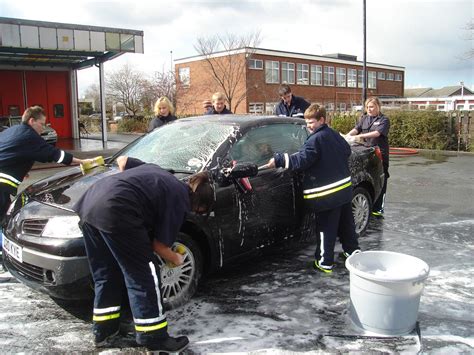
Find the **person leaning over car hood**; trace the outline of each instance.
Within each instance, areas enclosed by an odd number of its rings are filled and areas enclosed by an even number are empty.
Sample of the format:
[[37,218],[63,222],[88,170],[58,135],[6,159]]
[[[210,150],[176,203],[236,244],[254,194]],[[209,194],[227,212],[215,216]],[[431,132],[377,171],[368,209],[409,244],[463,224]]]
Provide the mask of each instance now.
[[42,107],[38,106],[28,107],[23,114],[22,119],[22,124],[13,126],[0,133],[0,219],[2,221],[10,204],[10,195],[16,195],[18,187],[33,165],[35,161],[44,162],[55,162],[69,165],[72,163],[81,163],[84,161],[74,157],[70,154],[47,143],[41,136],[45,126],[46,116]]
[[161,288],[160,266],[153,251],[175,265],[182,265],[184,256],[171,249],[188,212],[207,213],[210,209],[214,200],[214,195],[207,172],[201,172],[191,176],[186,184],[172,174],[156,165],[121,156],[117,160],[121,172],[101,179],[88,189],[73,208],[80,217],[80,226],[83,232],[86,251],[95,286],[95,294],[93,314],[93,326],[94,342],[97,347],[107,346],[110,338],[119,332],[122,289],[126,286],[135,325],[136,342],[152,351],[180,352],[189,344],[188,338],[184,336],[174,338],[168,335],[168,325],[163,305],[163,296]]

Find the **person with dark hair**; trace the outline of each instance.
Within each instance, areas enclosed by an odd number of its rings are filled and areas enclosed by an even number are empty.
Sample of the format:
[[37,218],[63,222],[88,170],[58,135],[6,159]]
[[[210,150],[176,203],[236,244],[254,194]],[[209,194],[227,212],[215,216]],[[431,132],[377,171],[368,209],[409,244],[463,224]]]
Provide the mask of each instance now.
[[47,143],[41,136],[46,123],[46,115],[43,108],[39,106],[32,106],[25,110],[22,117],[21,124],[13,126],[0,133],[0,222],[2,221],[11,202],[10,196],[16,195],[18,187],[32,167],[35,161],[44,162],[55,162],[69,165],[72,163],[81,163],[86,160],[77,159],[70,154]]
[[365,103],[365,112],[355,126],[347,135],[349,139],[361,138],[365,140],[368,145],[373,146],[378,146],[382,154],[384,174],[384,182],[381,193],[378,198],[374,203],[372,210],[372,215],[376,218],[383,218],[385,199],[387,187],[387,180],[389,177],[389,149],[388,136],[390,128],[390,120],[381,111],[381,101],[376,97],[369,97]]
[[352,184],[348,161],[351,154],[351,148],[341,135],[326,125],[326,114],[325,109],[316,104],[312,104],[305,112],[304,117],[310,134],[304,145],[298,152],[291,155],[284,153],[275,153],[273,158],[266,165],[271,168],[276,167],[283,167],[291,170],[304,172],[303,189],[303,196],[309,208],[315,212],[316,217],[315,224],[317,233],[317,245],[315,255],[314,268],[318,271],[328,274],[332,273],[334,260],[334,248],[338,235],[343,248],[342,258],[346,258],[353,253],[360,251],[352,212]]
[[146,163],[134,158],[122,156],[116,160],[121,172],[101,179],[88,189],[73,208],[81,218],[79,224],[83,232],[86,251],[95,287],[95,295],[93,313],[93,334],[96,347],[103,347],[109,345],[111,339],[119,333],[122,289],[126,286],[135,325],[136,340],[139,345],[147,347],[150,351],[179,352],[188,347],[189,341],[186,336],[174,337],[168,336],[168,324],[164,310],[159,264],[154,253],[155,252],[168,262],[178,266],[183,264],[183,256],[172,247],[188,212],[192,211],[201,214],[208,213],[214,201],[214,192],[207,172],[201,172],[190,177],[187,183],[178,180],[174,175],[154,164]]
[[154,105],[154,109],[155,117],[150,121],[149,125],[148,132],[150,132],[156,128],[160,127],[177,119],[174,115],[174,107],[170,100],[164,96],[158,99]]
[[283,116],[304,118],[304,113],[306,109],[311,105],[303,98],[292,94],[290,86],[286,84],[282,84],[279,89],[278,93],[281,99],[279,103],[275,108],[275,114],[279,116]]

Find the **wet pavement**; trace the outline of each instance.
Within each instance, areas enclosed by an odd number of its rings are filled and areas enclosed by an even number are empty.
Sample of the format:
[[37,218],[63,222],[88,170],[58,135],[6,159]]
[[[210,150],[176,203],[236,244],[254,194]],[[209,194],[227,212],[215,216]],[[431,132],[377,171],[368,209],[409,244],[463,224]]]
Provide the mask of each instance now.
[[[266,251],[252,259],[241,262],[203,281],[196,296],[186,305],[168,313],[171,334],[186,334],[192,341],[188,353],[252,353],[265,354],[301,352],[358,352],[417,353],[474,353],[473,259],[474,213],[474,155],[428,154],[392,158],[385,219],[372,221],[367,235],[360,239],[362,250],[385,250],[405,253],[421,258],[430,265],[431,271],[422,296],[419,313],[419,331],[400,337],[381,337],[367,335],[352,326],[349,315],[349,275],[341,260],[332,276],[318,274],[311,269],[314,241],[310,238],[293,241]],[[90,320],[91,316],[90,304],[78,302],[66,305],[29,289],[16,281],[7,273],[2,273],[0,279],[0,351],[9,353],[26,352],[71,352],[93,351]],[[132,353],[143,349],[133,347],[133,338],[129,336],[117,340],[114,348],[102,351],[114,353]]]

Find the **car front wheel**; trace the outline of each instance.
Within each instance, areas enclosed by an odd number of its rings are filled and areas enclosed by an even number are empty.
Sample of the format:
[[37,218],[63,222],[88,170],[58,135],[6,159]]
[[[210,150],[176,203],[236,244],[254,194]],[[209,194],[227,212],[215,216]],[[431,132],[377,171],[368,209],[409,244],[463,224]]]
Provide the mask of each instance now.
[[176,308],[186,303],[195,294],[202,271],[202,255],[198,245],[190,236],[184,233],[180,233],[177,240],[173,246],[181,245],[185,248],[184,261],[182,265],[174,267],[168,264],[160,257],[157,257],[161,266],[161,272],[162,290],[164,301],[170,308]]
[[361,187],[357,187],[354,191],[352,201],[352,210],[354,218],[356,234],[357,232],[360,236],[364,234],[368,226],[371,212],[372,208],[372,199],[369,193],[365,188]]

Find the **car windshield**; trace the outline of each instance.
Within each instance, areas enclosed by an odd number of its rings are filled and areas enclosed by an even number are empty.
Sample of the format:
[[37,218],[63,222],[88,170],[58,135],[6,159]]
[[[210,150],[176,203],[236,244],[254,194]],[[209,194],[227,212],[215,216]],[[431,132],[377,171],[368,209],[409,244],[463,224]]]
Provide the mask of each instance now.
[[166,169],[172,169],[178,172],[187,172],[192,173],[200,171],[205,165],[215,151],[235,130],[234,126],[222,124],[214,122],[199,122],[182,119],[172,124],[166,125],[156,130],[145,136],[127,149],[121,152],[121,155],[137,158],[145,162],[157,164]]

